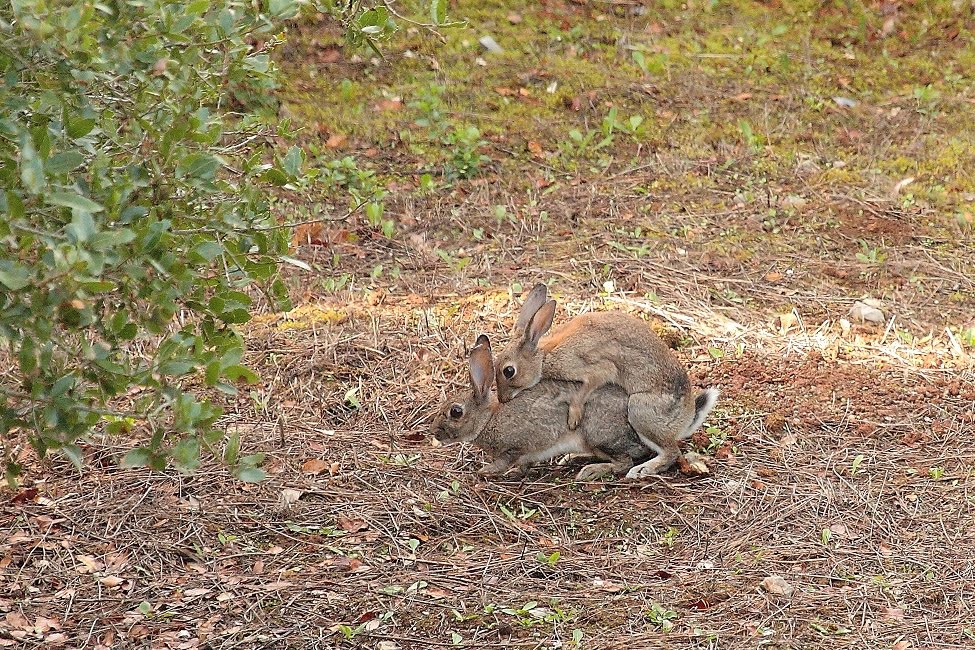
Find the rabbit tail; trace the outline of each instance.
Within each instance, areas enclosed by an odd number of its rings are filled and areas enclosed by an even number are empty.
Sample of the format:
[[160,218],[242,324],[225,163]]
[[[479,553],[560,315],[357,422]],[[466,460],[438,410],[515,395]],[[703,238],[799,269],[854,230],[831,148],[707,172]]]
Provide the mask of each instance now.
[[710,388],[697,395],[695,402],[695,409],[694,418],[689,426],[683,432],[678,438],[685,439],[691,436],[703,423],[707,416],[714,406],[720,394],[719,390],[715,388]]

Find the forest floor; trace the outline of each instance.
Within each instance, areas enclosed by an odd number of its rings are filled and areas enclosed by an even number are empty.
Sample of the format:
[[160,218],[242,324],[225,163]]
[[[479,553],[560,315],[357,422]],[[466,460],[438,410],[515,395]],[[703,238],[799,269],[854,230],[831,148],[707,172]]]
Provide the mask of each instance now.
[[[93,446],[91,468],[80,478],[66,460],[29,467],[23,489],[0,504],[10,529],[0,530],[0,647],[413,648],[960,648],[975,647],[975,11],[970,2],[630,2],[541,0],[530,4],[459,0],[448,11],[467,26],[441,30],[444,40],[407,24],[382,50],[386,59],[345,50],[335,25],[316,17],[293,26],[277,57],[286,75],[281,108],[330,189],[320,205],[282,203],[282,219],[335,218],[298,229],[295,255],[314,270],[291,269],[296,310],[261,315],[245,327],[250,361],[263,381],[227,403],[226,427],[241,433],[247,452],[266,452],[267,482],[243,485],[214,463],[189,476],[118,469],[113,446]],[[447,393],[466,384],[465,352],[480,331],[505,341],[523,291],[544,280],[561,303],[557,324],[587,309],[621,309],[642,315],[673,345],[698,387],[719,386],[723,397],[690,445],[709,459],[710,475],[578,483],[562,465],[536,467],[525,479],[482,479],[482,453],[467,446],[432,447],[429,416]],[[386,207],[345,217],[346,207],[378,197]],[[861,322],[862,299],[880,311],[879,322]],[[489,53],[478,41],[487,34],[503,51]]]

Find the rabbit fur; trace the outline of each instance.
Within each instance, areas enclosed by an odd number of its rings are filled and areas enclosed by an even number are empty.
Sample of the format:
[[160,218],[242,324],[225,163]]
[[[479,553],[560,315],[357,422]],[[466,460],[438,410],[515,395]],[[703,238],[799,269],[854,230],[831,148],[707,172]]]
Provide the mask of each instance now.
[[513,465],[522,473],[531,465],[566,454],[578,454],[594,457],[602,461],[584,466],[577,475],[577,480],[590,480],[607,473],[621,474],[654,453],[643,444],[627,421],[627,394],[618,386],[606,386],[598,390],[577,428],[570,431],[565,425],[569,399],[576,386],[566,381],[543,380],[502,405],[491,390],[495,375],[489,339],[481,334],[469,357],[471,390],[454,395],[443,404],[434,419],[431,429],[438,441],[445,444],[468,441],[485,450],[495,460],[479,472],[486,475],[502,475]]
[[548,335],[555,315],[556,301],[548,299],[547,286],[539,283],[529,292],[515,325],[512,340],[498,355],[496,367],[497,388],[500,402],[508,402],[543,379],[579,382],[569,397],[567,425],[573,431],[596,402],[589,398],[608,383],[620,386],[628,394],[627,420],[642,442],[656,453],[655,457],[630,469],[627,476],[633,478],[654,474],[669,468],[680,455],[678,441],[690,436],[703,422],[719,396],[717,389],[707,389],[695,397],[686,371],[673,353],[640,318],[621,312],[593,312],[578,316]]

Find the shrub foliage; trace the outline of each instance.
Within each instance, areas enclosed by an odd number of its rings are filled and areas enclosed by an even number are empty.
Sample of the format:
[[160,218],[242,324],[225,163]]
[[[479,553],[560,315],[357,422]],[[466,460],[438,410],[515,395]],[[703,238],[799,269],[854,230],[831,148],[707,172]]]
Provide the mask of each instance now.
[[259,116],[268,111],[274,72],[269,53],[282,38],[275,27],[297,12],[292,0],[269,0],[266,4],[228,0],[14,0],[0,8],[0,215],[0,435],[4,442],[8,478],[20,471],[12,455],[16,445],[26,438],[41,456],[58,449],[81,467],[80,439],[95,429],[141,441],[123,459],[129,465],[196,467],[202,451],[220,452],[243,480],[260,479],[259,456],[239,457],[240,442],[214,428],[221,409],[184,387],[188,378],[228,393],[257,377],[241,363],[243,343],[234,327],[249,319],[254,293],[244,290],[256,280],[276,307],[287,307],[287,290],[276,273],[291,234],[272,218],[274,187],[303,184],[303,154],[297,147],[276,158],[266,144],[273,131]]

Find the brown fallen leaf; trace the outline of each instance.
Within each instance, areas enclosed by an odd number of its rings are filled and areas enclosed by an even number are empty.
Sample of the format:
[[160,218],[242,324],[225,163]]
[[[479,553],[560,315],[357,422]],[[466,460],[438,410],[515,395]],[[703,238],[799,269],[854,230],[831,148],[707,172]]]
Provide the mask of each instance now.
[[780,595],[788,597],[792,595],[794,588],[780,576],[768,576],[761,582],[761,586],[768,592],[775,595]]
[[23,489],[10,499],[11,504],[20,505],[32,501],[38,496],[38,488],[29,488]]
[[101,570],[104,566],[103,563],[97,560],[93,556],[87,555],[76,555],[75,559],[82,565],[77,568],[78,573],[90,573]]
[[340,528],[348,532],[352,533],[367,529],[368,527],[365,521],[361,519],[350,518],[343,515],[341,515],[337,518],[337,522]]
[[55,619],[49,618],[43,616],[39,616],[35,619],[34,628],[38,634],[42,635],[52,630],[57,630],[61,628],[60,622]]
[[328,48],[319,53],[319,60],[324,63],[333,63],[338,62],[341,58],[341,50],[337,48]]
[[207,588],[192,588],[183,592],[184,597],[195,597],[202,596],[208,594],[211,590]]
[[343,147],[347,141],[347,135],[337,133],[332,135],[327,139],[326,143],[326,147],[333,149],[337,149]]
[[397,98],[384,99],[377,102],[375,108],[382,111],[397,111],[401,109],[403,105],[402,99],[397,97]]
[[710,474],[710,470],[704,458],[699,454],[695,452],[689,452],[677,458],[677,462],[680,472],[688,476],[702,476]]
[[324,460],[320,459],[307,459],[302,465],[301,470],[303,473],[316,475],[320,474],[329,467],[328,463]]

